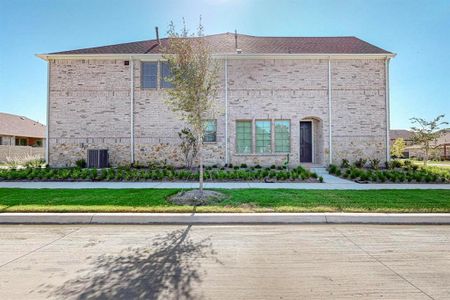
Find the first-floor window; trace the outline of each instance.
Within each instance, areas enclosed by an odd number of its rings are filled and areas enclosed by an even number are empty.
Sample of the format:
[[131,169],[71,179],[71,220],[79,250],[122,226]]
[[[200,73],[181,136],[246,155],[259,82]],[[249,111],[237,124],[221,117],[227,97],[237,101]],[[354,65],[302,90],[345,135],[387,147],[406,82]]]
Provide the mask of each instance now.
[[290,152],[290,121],[288,120],[276,120],[274,126],[275,124],[275,152],[280,153],[286,153]]
[[205,123],[205,128],[203,141],[206,142],[216,142],[217,140],[217,122],[214,118],[214,120],[206,120]]
[[18,146],[27,146],[27,139],[20,138],[16,138],[15,141],[15,145]]
[[236,149],[237,153],[251,153],[252,151],[252,121],[237,121],[236,124]]
[[256,132],[256,153],[270,153],[271,151],[271,121],[269,120],[261,120],[255,122]]

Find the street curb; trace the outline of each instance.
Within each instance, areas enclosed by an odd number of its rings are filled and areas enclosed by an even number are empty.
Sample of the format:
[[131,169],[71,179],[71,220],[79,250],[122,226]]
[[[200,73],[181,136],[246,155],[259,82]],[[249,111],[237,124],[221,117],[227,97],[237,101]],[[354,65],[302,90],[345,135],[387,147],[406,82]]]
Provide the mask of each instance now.
[[338,213],[0,213],[0,224],[158,224],[162,225],[171,224],[216,224],[220,225],[235,224],[435,224],[450,224],[450,213]]

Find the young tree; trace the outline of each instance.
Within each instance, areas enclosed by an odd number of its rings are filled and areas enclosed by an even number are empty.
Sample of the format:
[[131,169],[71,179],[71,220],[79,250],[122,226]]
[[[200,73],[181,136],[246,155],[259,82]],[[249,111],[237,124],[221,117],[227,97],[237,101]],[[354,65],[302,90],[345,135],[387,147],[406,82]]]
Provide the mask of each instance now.
[[422,146],[422,148],[424,151],[424,166],[427,166],[428,159],[430,150],[438,146],[439,145],[432,145],[432,142],[437,140],[444,132],[441,127],[442,126],[448,124],[448,122],[440,121],[446,115],[440,115],[431,121],[427,121],[421,118],[417,118],[415,117],[410,119],[413,124],[418,124],[418,127],[414,126],[410,128],[414,132],[413,139],[414,143]]
[[180,33],[176,31],[173,22],[169,23],[168,42],[163,51],[163,56],[168,62],[171,74],[167,79],[172,85],[172,89],[167,89],[168,98],[166,101],[171,110],[178,114],[181,119],[188,123],[197,141],[197,154],[199,162],[199,180],[200,192],[203,193],[203,138],[205,127],[205,121],[208,113],[211,113],[213,101],[217,95],[218,87],[218,65],[213,58],[209,45],[204,37],[203,28],[200,22],[196,35],[190,35],[184,22],[184,26]]
[[397,158],[401,158],[403,157],[403,153],[405,149],[406,144],[403,138],[397,138],[394,142],[391,148],[391,156]]

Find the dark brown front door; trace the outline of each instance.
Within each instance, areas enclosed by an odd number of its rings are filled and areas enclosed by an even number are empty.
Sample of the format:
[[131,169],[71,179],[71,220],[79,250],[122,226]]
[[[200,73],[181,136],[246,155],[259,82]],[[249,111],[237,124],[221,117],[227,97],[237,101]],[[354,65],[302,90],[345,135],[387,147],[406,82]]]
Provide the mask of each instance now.
[[300,123],[300,162],[311,163],[312,163],[312,122],[308,121],[303,121],[301,122]]

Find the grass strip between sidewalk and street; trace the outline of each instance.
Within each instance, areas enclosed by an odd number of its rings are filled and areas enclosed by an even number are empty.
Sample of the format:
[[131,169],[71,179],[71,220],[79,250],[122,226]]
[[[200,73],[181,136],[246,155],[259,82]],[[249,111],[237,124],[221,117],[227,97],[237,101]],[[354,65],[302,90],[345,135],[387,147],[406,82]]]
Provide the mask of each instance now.
[[[227,195],[227,199],[219,204],[212,206],[201,206],[196,208],[196,212],[437,212],[450,212],[450,190],[317,190],[259,189],[215,189]],[[0,188],[0,212],[193,212],[193,206],[182,206],[169,203],[166,198],[180,191],[180,189],[28,189]]]

